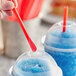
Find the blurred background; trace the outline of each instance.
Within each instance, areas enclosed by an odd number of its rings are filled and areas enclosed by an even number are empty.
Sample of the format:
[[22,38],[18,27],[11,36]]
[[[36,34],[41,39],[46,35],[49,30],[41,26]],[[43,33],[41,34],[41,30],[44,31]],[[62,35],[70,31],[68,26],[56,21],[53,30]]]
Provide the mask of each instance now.
[[[69,6],[69,16],[68,20],[71,20],[76,21],[76,0],[18,0],[18,7],[17,9],[23,21],[24,21],[25,27],[29,35],[39,49],[44,49],[43,45],[44,37],[44,36],[47,32],[51,25],[59,21],[63,20],[64,8],[65,5]],[[4,19],[0,21],[0,76],[10,76],[9,71],[10,67],[14,64],[16,59],[23,53],[31,50],[25,37],[23,32],[20,27],[19,23],[18,23],[14,14],[12,15],[14,16],[8,17],[6,15]]]

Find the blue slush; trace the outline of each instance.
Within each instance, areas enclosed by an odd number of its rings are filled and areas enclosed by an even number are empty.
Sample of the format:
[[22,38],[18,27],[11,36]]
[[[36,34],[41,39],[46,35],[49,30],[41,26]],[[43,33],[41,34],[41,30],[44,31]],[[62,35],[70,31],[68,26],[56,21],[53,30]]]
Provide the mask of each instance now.
[[51,55],[55,60],[60,68],[61,68],[63,72],[63,76],[76,76],[76,24],[74,22],[68,21],[67,24],[66,32],[63,33],[62,30],[62,24],[64,23],[60,22],[54,25],[54,27],[52,27],[49,31],[46,36],[44,47],[45,47],[45,51]]
[[[50,55],[51,59],[48,59],[48,54],[46,54],[47,56],[44,55],[44,52],[42,58],[40,54],[40,57],[31,57],[24,59],[25,56],[21,57],[16,63],[13,68],[12,75],[13,76],[62,76],[62,72],[60,68],[58,67],[56,63],[52,58]],[[25,53],[25,55],[26,55],[26,54]]]

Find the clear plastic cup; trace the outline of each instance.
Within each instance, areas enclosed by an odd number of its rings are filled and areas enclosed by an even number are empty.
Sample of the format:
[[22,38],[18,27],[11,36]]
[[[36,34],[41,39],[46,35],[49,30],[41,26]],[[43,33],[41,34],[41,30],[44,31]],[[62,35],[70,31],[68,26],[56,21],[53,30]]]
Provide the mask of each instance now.
[[26,53],[25,53],[20,56],[13,67],[12,68],[11,76],[62,76],[62,71],[61,70],[57,65],[53,58],[49,55],[43,51],[38,51],[34,53],[31,51]]
[[57,23],[51,27],[46,36],[46,38],[44,44],[45,51],[51,55],[55,60],[60,68],[61,68],[63,72],[63,76],[75,76],[76,74],[76,23],[75,23],[71,21],[67,21],[66,33],[65,31],[64,33],[62,32],[63,26],[63,22],[62,21],[58,23]]

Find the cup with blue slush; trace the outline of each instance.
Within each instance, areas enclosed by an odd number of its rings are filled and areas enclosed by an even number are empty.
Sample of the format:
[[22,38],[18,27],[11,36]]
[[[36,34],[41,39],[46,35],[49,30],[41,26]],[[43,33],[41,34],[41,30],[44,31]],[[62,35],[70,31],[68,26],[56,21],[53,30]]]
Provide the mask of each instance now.
[[22,54],[18,59],[14,65],[12,69],[11,76],[63,76],[62,73],[61,69],[59,68],[53,58],[49,55],[43,51],[37,51],[33,53],[34,52],[30,51],[29,52]]
[[67,21],[66,26],[66,31],[64,32],[62,31],[63,27],[63,21],[60,22],[55,24],[54,24],[47,33],[46,36],[46,38],[44,44],[45,51],[51,55],[55,60],[60,68],[61,68],[63,72],[63,76],[76,76],[76,23],[71,21]]

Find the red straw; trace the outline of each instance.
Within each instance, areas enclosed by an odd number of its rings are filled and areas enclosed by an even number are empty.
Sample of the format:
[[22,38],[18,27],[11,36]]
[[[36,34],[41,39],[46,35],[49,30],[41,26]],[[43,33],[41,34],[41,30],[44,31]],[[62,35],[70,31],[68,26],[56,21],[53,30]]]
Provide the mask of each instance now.
[[68,14],[68,6],[65,6],[64,9],[64,13],[63,24],[63,32],[67,31],[66,30],[66,27]]
[[[22,20],[16,8],[13,8],[13,11],[21,27],[24,33],[29,44],[33,52],[36,52],[37,48],[36,46],[31,39],[28,34],[25,28]],[[8,0],[11,1],[13,0]]]
[[38,49],[37,48],[29,36],[25,28],[22,20],[21,17],[20,17],[18,12],[16,8],[14,8],[13,11],[21,27],[24,33],[29,44],[33,52],[34,52]]
[[38,49],[37,48],[29,36],[25,28],[22,20],[21,17],[20,17],[18,12],[16,8],[14,8],[13,11],[21,27],[24,33],[29,44],[33,52],[34,52]]

